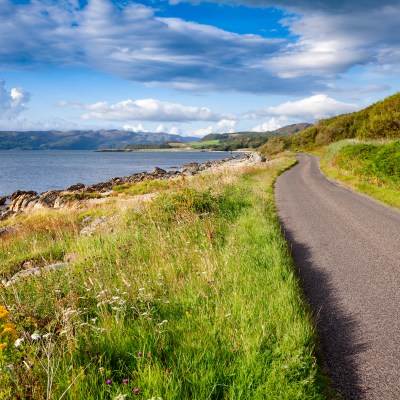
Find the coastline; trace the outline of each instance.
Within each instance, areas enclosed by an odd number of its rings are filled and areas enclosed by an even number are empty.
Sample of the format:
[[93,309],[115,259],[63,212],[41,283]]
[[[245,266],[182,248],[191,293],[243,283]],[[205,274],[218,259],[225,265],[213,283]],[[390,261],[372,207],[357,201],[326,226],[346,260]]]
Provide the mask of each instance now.
[[112,194],[114,187],[124,185],[131,185],[145,181],[162,180],[167,180],[184,176],[191,176],[212,168],[239,163],[256,163],[266,161],[262,155],[256,152],[246,152],[241,158],[237,153],[231,157],[219,160],[203,162],[202,163],[192,162],[184,165],[177,170],[167,171],[156,166],[152,172],[141,172],[122,177],[114,177],[104,182],[100,182],[89,185],[78,183],[71,185],[63,190],[51,190],[40,193],[32,191],[17,190],[11,194],[6,196],[0,197],[0,221],[6,220],[14,215],[24,211],[47,208],[58,209],[69,207],[73,203],[108,197]]

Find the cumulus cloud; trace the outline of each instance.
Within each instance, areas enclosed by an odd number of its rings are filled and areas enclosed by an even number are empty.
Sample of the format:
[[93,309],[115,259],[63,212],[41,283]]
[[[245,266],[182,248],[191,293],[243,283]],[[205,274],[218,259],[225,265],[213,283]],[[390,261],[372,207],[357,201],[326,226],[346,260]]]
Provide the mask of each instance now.
[[272,106],[265,109],[250,111],[242,116],[243,119],[258,119],[269,118],[269,120],[253,128],[253,130],[258,131],[275,130],[271,128],[277,129],[284,124],[299,122],[313,121],[355,111],[361,108],[359,105],[350,103],[341,102],[324,94],[319,94],[295,101],[290,101],[282,103],[276,106]]
[[128,121],[136,120],[143,121],[210,121],[218,120],[221,116],[215,113],[210,108],[202,107],[189,106],[176,103],[165,102],[153,99],[147,99],[135,100],[129,99],[111,105],[106,102],[99,102],[86,106],[88,112],[81,116],[83,120],[91,120]]
[[251,129],[253,132],[261,132],[274,131],[278,129],[284,125],[284,121],[288,120],[284,117],[280,117],[280,118],[273,117],[267,121],[260,124],[256,126]]
[[0,79],[0,119],[9,120],[18,117],[21,112],[27,109],[26,105],[30,100],[30,94],[19,87],[13,88],[9,90],[6,89],[6,82]]
[[200,137],[213,133],[231,133],[235,132],[235,129],[237,121],[236,120],[228,119],[222,119],[216,124],[211,125],[205,128],[201,128],[193,131],[191,135]]

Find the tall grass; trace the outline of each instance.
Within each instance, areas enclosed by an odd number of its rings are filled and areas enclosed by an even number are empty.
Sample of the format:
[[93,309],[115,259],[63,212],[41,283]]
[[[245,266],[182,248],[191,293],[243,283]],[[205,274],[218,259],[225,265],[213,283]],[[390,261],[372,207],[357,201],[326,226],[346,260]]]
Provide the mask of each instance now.
[[399,195],[400,185],[400,141],[387,141],[383,142],[373,141],[365,142],[350,140],[345,140],[333,144],[328,147],[327,156],[321,161],[321,167],[326,174],[336,179],[343,181],[353,188],[361,192],[369,195],[391,206],[400,208],[400,199]]
[[[316,337],[307,307],[303,300],[286,244],[281,234],[273,200],[272,184],[278,173],[293,160],[280,159],[262,168],[245,168],[199,176],[161,193],[145,207],[133,205],[125,210],[105,204],[95,212],[108,217],[109,229],[100,229],[91,236],[79,236],[83,212],[77,211],[66,214],[53,213],[35,217],[38,221],[62,218],[55,225],[45,223],[43,229],[28,229],[1,244],[2,259],[31,258],[32,254],[48,254],[56,247],[76,255],[74,263],[64,270],[22,281],[10,287],[0,289],[0,294],[21,340],[7,361],[11,366],[3,369],[0,398],[33,399],[200,399],[322,399],[325,388],[315,355]],[[47,248],[40,235],[48,235]],[[11,265],[5,263],[7,272]]]

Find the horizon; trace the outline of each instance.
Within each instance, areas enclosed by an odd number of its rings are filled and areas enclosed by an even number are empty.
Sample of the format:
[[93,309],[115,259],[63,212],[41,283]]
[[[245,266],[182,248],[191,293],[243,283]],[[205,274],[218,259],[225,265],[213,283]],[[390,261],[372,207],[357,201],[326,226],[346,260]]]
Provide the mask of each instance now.
[[210,133],[225,133],[249,131],[273,131],[283,126],[304,122],[312,123],[317,120],[359,110],[398,91],[400,47],[398,43],[400,6],[395,0],[367,1],[360,5],[358,1],[234,0],[191,1],[187,0],[121,0],[57,1],[1,0],[0,19],[1,44],[0,89],[0,131],[54,131],[115,129],[137,132],[155,132],[202,137]]

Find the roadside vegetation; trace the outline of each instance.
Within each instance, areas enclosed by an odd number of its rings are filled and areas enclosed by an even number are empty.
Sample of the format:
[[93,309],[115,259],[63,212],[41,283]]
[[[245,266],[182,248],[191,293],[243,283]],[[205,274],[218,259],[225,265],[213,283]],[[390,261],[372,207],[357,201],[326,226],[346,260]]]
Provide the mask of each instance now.
[[400,92],[360,111],[353,113],[319,121],[313,126],[299,132],[289,137],[282,137],[270,138],[267,143],[260,147],[259,151],[269,158],[286,150],[293,150],[321,156],[321,169],[330,177],[341,181],[358,191],[366,194],[391,206],[400,208],[400,96]]
[[[283,157],[259,167],[244,167],[199,175],[165,187],[147,203],[137,202],[129,195],[146,192],[146,188],[116,188],[116,196],[104,204],[93,204],[90,208],[65,211],[48,211],[7,221],[16,229],[0,238],[0,274],[6,280],[28,263],[35,268],[68,259],[68,266],[0,288],[0,399],[199,399],[324,399],[326,388],[324,378],[316,359],[316,336],[277,217],[273,199],[273,183],[278,174],[294,162],[293,158]],[[82,228],[101,217],[105,222],[87,235],[82,235]],[[156,184],[147,188],[152,192]]]
[[356,190],[369,195],[391,206],[400,208],[400,141],[390,141],[385,143],[373,142],[360,142],[352,140],[344,140],[333,144],[328,147],[326,156],[321,160],[321,168],[327,175],[335,179],[342,181]]

